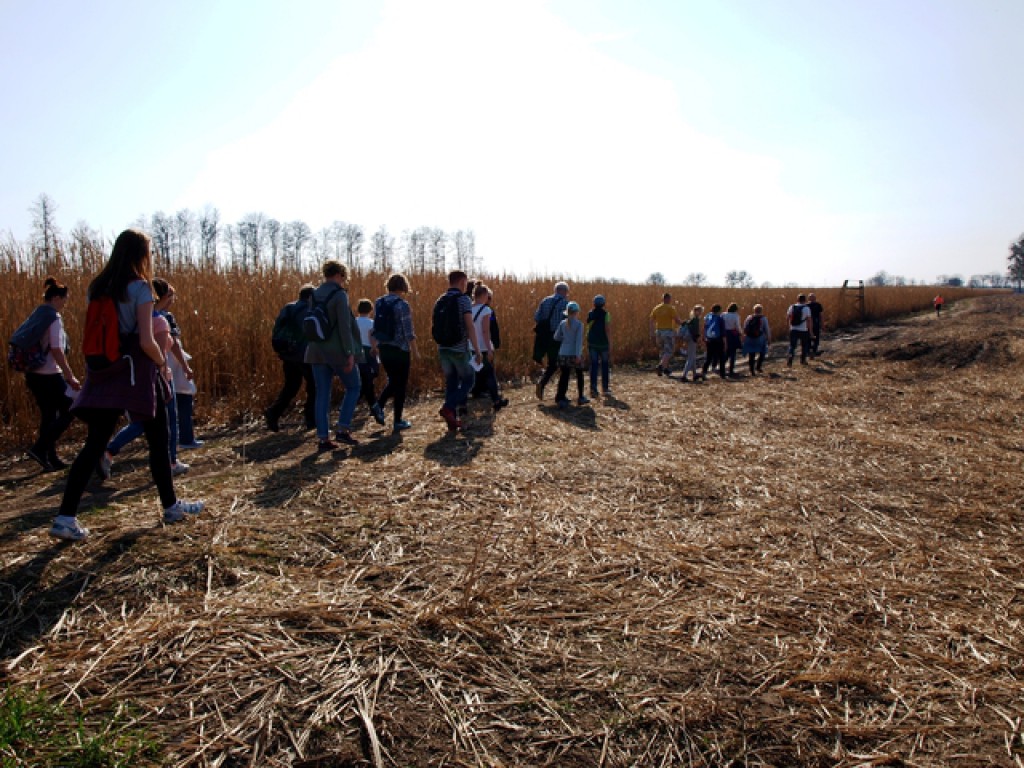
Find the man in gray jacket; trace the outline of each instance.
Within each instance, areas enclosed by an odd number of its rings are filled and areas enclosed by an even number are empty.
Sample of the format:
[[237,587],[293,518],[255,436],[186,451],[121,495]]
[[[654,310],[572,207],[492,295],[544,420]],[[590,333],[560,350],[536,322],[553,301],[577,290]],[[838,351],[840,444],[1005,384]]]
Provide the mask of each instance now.
[[339,447],[330,438],[330,402],[334,375],[338,376],[345,390],[336,427],[335,439],[351,447],[359,444],[351,434],[351,422],[361,389],[361,381],[358,368],[363,356],[358,326],[352,312],[346,289],[349,277],[347,267],[336,260],[327,260],[321,269],[325,280],[313,293],[312,308],[321,307],[328,320],[324,340],[309,340],[304,361],[312,366],[316,389],[316,402],[315,417],[319,451],[329,451]]

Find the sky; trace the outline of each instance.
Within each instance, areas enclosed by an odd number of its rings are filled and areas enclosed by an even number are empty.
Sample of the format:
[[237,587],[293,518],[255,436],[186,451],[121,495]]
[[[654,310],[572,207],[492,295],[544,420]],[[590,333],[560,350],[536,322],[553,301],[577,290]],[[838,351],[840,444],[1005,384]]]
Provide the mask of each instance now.
[[1021,0],[329,0],[179,0],[157,4],[111,0],[0,0],[0,231],[23,241],[31,232],[33,203],[44,193],[56,203],[56,221],[66,233],[81,221],[109,236],[155,212],[216,207],[224,224],[258,211],[282,221],[301,219],[317,230],[339,220],[395,234],[421,226],[473,230],[478,254],[488,272],[641,281],[659,271],[671,285],[699,272],[720,283],[728,271],[745,269],[758,284],[826,286],[886,273],[920,281],[1005,271],[1008,245],[1024,231],[1024,61],[1018,40],[1024,21]]

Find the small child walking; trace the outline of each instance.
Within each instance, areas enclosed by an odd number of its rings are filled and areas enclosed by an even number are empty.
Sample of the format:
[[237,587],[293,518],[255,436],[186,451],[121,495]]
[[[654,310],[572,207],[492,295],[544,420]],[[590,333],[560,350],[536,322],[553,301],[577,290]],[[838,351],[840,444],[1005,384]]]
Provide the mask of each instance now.
[[360,399],[364,399],[372,411],[376,403],[375,387],[374,383],[379,371],[380,366],[376,339],[373,335],[373,320],[372,316],[374,305],[369,299],[363,298],[358,301],[356,322],[359,329],[361,344],[363,351],[363,362],[358,363],[361,382]]
[[578,402],[581,406],[591,401],[584,395],[584,374],[582,353],[583,349],[584,325],[579,319],[580,308],[577,302],[570,301],[564,313],[566,317],[559,325],[554,335],[554,340],[560,343],[558,361],[560,371],[556,397],[559,408],[566,409],[570,403],[567,397],[570,373],[575,369],[578,389]]

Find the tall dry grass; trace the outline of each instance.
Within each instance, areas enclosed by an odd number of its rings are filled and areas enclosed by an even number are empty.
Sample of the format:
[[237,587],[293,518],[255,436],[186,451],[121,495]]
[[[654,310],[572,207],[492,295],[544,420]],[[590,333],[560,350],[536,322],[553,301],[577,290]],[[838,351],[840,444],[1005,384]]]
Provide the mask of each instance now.
[[[262,413],[281,384],[280,363],[270,347],[271,328],[281,306],[294,299],[304,282],[318,283],[317,274],[266,270],[247,272],[205,269],[184,264],[164,276],[175,286],[178,298],[174,311],[182,330],[183,347],[192,355],[197,384],[196,417],[199,426],[208,421],[231,422]],[[756,302],[763,304],[775,340],[786,338],[786,310],[800,291],[814,290],[825,308],[826,330],[833,330],[861,319],[852,293],[836,288],[736,289],[720,287],[670,287],[573,281],[571,297],[587,312],[596,293],[605,294],[612,317],[613,364],[635,364],[656,359],[656,351],[648,337],[648,314],[668,289],[684,318],[694,304],[726,306],[735,301],[744,317]],[[40,259],[22,245],[0,242],[0,338],[7,340],[41,298],[44,278],[51,273],[71,288],[64,321],[72,345],[71,364],[80,378],[85,371],[80,348],[87,285],[108,254],[73,244],[65,245],[48,260]],[[554,279],[524,279],[505,274],[479,275],[494,291],[494,307],[500,323],[502,344],[496,363],[501,380],[520,381],[536,368],[531,361],[533,314],[540,300],[551,292]],[[441,387],[435,346],[429,335],[432,303],[447,287],[444,275],[410,275],[414,325],[419,338],[420,358],[413,363],[410,386],[413,396]],[[35,432],[38,414],[21,376],[1,366],[0,451],[25,444]],[[865,314],[873,320],[930,309],[935,286],[867,288]],[[381,296],[386,274],[355,274],[350,284],[351,300]],[[972,289],[942,288],[947,302],[978,293]]]

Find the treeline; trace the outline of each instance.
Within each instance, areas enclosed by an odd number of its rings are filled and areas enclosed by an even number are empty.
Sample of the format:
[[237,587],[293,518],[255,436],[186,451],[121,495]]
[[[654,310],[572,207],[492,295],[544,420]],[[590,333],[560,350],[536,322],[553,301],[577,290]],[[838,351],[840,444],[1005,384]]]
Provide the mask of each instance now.
[[[462,269],[468,272],[480,271],[482,264],[476,252],[475,233],[467,228],[448,233],[439,227],[423,226],[403,231],[396,238],[383,224],[369,236],[360,224],[337,220],[316,232],[303,220],[282,221],[262,213],[249,213],[235,223],[222,222],[218,209],[208,206],[199,211],[184,209],[172,214],[161,211],[139,218],[131,224],[148,232],[153,237],[155,268],[166,273],[177,266],[192,265],[204,268],[257,269],[304,271],[328,259],[337,259],[354,270],[386,273],[396,270],[417,274]],[[107,251],[111,244],[87,223],[81,221],[65,236],[57,220],[55,202],[44,193],[31,207],[32,231],[28,255],[49,261],[58,255],[58,250],[77,252]]]

